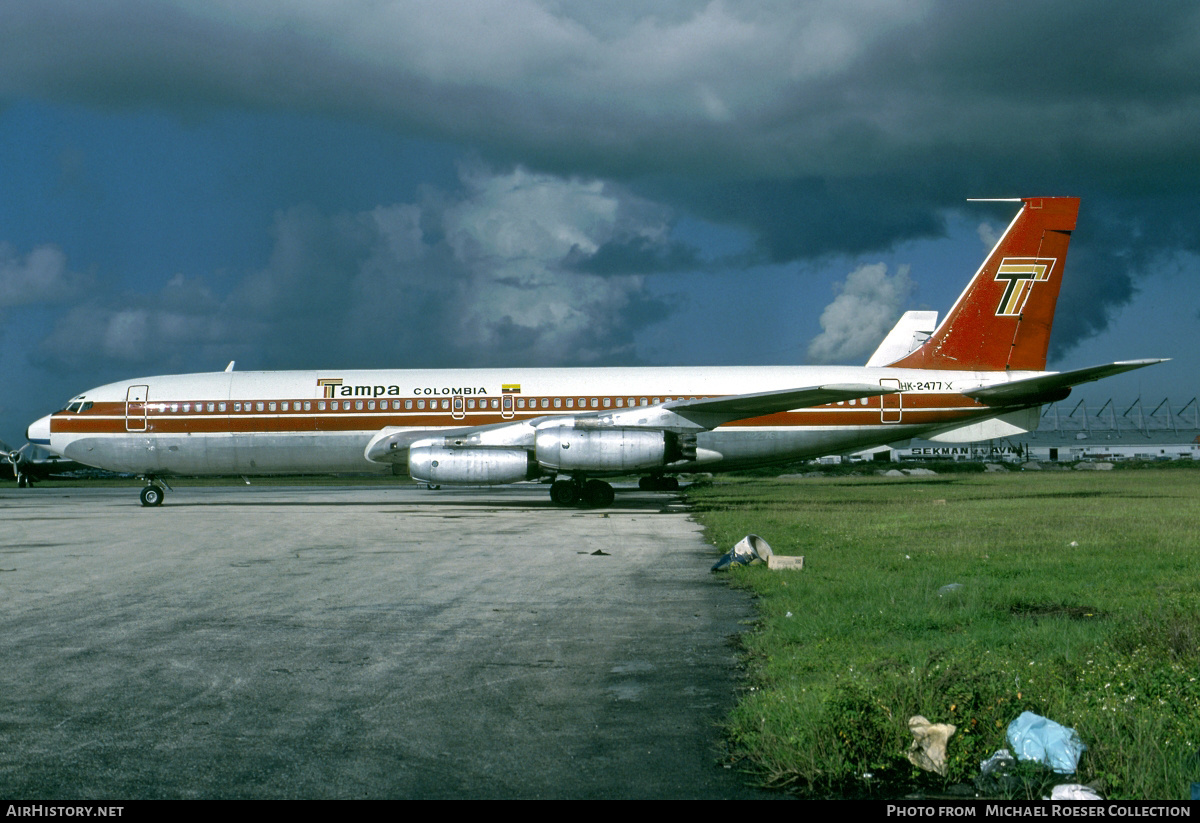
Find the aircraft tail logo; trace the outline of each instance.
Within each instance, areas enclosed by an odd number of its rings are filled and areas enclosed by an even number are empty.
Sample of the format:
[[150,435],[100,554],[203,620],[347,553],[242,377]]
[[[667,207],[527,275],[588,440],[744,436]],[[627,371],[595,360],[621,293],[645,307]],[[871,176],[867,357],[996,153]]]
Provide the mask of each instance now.
[[1043,282],[1049,279],[1056,260],[1052,258],[1006,258],[1000,262],[995,279],[997,281],[1006,281],[1007,285],[995,314],[999,316],[1020,316],[1035,282]]

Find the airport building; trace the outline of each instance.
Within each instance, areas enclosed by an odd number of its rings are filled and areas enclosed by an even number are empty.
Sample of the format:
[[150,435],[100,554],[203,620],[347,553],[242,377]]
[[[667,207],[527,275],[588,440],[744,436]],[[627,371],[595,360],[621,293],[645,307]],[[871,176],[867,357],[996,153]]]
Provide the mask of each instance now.
[[914,439],[903,447],[872,450],[857,456],[869,459],[900,461],[967,460],[990,462],[1051,462],[1200,459],[1200,404],[1193,398],[1176,411],[1167,398],[1147,412],[1140,399],[1123,409],[1111,400],[1089,406],[1086,400],[1048,405],[1043,409],[1039,429],[1019,436],[973,443],[943,443]]

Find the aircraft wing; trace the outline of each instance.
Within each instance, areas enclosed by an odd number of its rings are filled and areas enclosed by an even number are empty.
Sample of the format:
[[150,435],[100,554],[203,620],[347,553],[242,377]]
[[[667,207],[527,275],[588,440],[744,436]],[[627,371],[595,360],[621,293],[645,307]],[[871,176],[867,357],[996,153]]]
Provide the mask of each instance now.
[[402,462],[405,458],[404,451],[417,442],[433,439],[448,446],[497,449],[532,446],[537,429],[543,425],[566,425],[592,429],[615,428],[641,428],[653,430],[693,431],[714,428],[727,422],[843,400],[895,393],[895,390],[869,384],[831,384],[794,389],[701,399],[675,400],[653,406],[638,406],[545,416],[525,420],[507,421],[480,426],[433,430],[416,430],[387,427],[375,435],[365,450],[366,458],[378,462]]
[[700,422],[699,418],[711,416],[724,422],[761,416],[792,409],[803,408],[858,398],[896,393],[897,390],[870,384],[829,384],[810,387],[703,399],[677,400],[664,403],[662,407],[686,418]]
[[1056,401],[1066,397],[1071,387],[1165,361],[1165,359],[1144,359],[1129,361],[1122,361],[1075,370],[1022,379],[966,391],[962,393],[989,405],[1004,405],[1037,404]]

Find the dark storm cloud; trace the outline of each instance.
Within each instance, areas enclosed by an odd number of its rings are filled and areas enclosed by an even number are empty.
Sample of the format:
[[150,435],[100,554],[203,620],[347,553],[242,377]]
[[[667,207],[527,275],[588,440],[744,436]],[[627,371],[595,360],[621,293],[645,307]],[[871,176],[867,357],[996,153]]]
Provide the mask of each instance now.
[[1177,271],[1181,254],[1200,252],[1200,234],[1193,228],[1200,224],[1200,205],[1193,196],[1107,198],[1099,194],[1091,198],[1084,193],[1079,228],[1073,233],[1071,250],[1067,265],[1070,275],[1064,278],[1050,346],[1050,358],[1061,357],[1079,341],[1106,329],[1118,310],[1135,296],[1140,279]]
[[83,4],[45,0],[36,4],[8,4],[0,14],[0,90],[109,106],[152,105],[186,111],[211,106],[274,107],[347,114],[464,141],[528,165],[623,177],[655,172],[740,181],[913,174],[971,159],[986,169],[1032,152],[1110,159],[1111,164],[1195,145],[1198,12],[1190,2],[1137,7],[1121,2],[1054,3],[1007,6],[948,2],[830,3],[694,2],[622,14],[603,21],[580,3],[379,3],[155,2],[104,0]]
[[876,179],[831,179],[812,177],[794,180],[745,180],[735,185],[723,182],[678,186],[674,192],[661,192],[690,210],[712,221],[740,226],[756,237],[757,255],[747,262],[781,262],[839,254],[851,254],[885,248],[900,239],[940,236],[945,232],[943,210],[948,204],[934,196],[920,180],[905,184],[883,175]]
[[[490,161],[559,175],[618,181],[669,208],[746,228],[756,237],[758,259],[776,262],[879,250],[907,239],[941,234],[945,213],[969,196],[1081,194],[1087,215],[1104,215],[1105,234],[1090,234],[1090,279],[1062,295],[1070,320],[1054,336],[1057,351],[1104,327],[1113,310],[1128,300],[1147,263],[1194,242],[1195,208],[1174,208],[1200,185],[1200,10],[1192,1],[1131,4],[1117,0],[1012,4],[906,0],[893,2],[674,2],[646,9],[642,4],[606,3],[603,15],[589,2],[323,2],[98,0],[88,3],[44,0],[0,8],[0,95],[44,97],[104,107],[160,107],[188,116],[226,107],[277,109],[344,116],[471,146]],[[654,271],[688,264],[689,250],[616,235],[556,261],[565,270],[583,273]],[[295,288],[328,292],[313,270],[292,272]],[[546,324],[580,317],[559,305],[536,322]],[[1155,230],[1137,232],[1133,207]],[[344,305],[346,294],[331,294],[321,305]],[[297,306],[296,322],[318,309]]]
[[464,190],[458,195],[429,191],[421,202],[377,207],[369,211],[329,215],[309,206],[291,208],[276,215],[273,250],[265,267],[244,274],[221,296],[203,280],[174,275],[160,291],[151,294],[101,293],[62,316],[40,346],[36,363],[56,373],[104,370],[212,370],[235,358],[244,368],[429,366],[473,364],[608,365],[633,362],[634,334],[668,316],[672,308],[649,293],[641,276],[573,272],[567,263],[576,254],[593,255],[616,237],[643,237],[647,256],[665,256],[654,248],[667,243],[663,224],[649,220],[646,203],[596,181],[567,180],[518,170],[498,175],[476,166],[463,172]]
[[662,272],[676,272],[698,268],[704,265],[696,249],[681,243],[671,243],[665,244],[643,236],[608,241],[589,255],[576,247],[564,262],[564,266],[574,271],[595,274],[648,274]]

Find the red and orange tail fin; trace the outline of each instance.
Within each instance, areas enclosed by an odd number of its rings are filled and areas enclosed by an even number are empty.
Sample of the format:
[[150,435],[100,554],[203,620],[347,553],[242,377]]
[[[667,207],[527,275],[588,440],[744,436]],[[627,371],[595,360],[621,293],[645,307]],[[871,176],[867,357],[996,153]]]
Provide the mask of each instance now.
[[922,346],[894,363],[892,367],[991,371],[1006,370],[1044,370],[1050,334],[1071,232],[1076,224],[1080,198],[1052,197],[1044,198],[1022,198],[1023,207],[938,328]]

